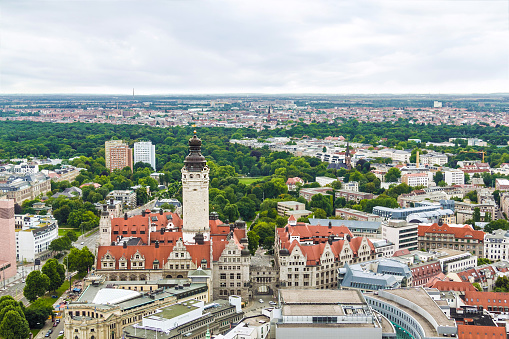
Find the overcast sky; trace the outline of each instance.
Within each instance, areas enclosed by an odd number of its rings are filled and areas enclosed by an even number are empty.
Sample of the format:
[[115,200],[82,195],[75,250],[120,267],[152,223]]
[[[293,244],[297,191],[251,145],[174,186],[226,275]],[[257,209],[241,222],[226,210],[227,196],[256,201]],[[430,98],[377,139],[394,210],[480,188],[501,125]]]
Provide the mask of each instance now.
[[394,1],[378,0],[292,0],[288,1],[268,0],[210,0],[76,1],[70,0],[50,1],[0,0],[0,93],[98,93],[130,94],[134,86],[136,94],[251,93],[477,93],[509,92],[509,1],[409,0]]

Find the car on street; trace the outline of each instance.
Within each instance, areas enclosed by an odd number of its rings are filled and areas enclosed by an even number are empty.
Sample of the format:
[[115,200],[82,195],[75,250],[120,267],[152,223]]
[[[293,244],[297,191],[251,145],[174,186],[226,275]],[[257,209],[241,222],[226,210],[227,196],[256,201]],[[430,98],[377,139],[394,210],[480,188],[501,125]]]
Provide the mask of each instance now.
[[58,298],[58,296],[57,295],[53,295],[50,297],[54,298]]
[[61,330],[59,333],[59,335],[63,335],[64,334],[64,330]]
[[53,323],[53,327],[55,327],[59,324],[56,322],[55,322]]
[[84,245],[84,242],[82,240],[81,245]]
[[269,305],[274,306],[278,305],[277,304],[277,303],[273,301],[269,301]]
[[259,303],[264,303],[264,300],[263,299],[259,299]]
[[45,336],[46,337],[50,337],[51,333],[52,335],[53,330],[52,329],[48,330],[48,331]]

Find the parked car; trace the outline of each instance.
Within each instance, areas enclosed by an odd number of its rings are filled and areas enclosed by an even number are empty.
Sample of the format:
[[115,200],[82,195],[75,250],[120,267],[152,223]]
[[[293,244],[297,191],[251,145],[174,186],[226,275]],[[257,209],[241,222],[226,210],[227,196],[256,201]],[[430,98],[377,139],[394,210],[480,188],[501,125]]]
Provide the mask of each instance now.
[[64,334],[64,330],[61,330],[59,333],[59,335],[63,335]]
[[273,301],[269,301],[269,304],[272,306],[276,306],[277,304],[277,303]]
[[58,298],[58,296],[57,295],[53,295],[50,297],[54,298]]
[[84,245],[84,242],[81,242],[81,245]]
[[264,303],[263,299],[259,299],[259,303]]
[[53,323],[53,327],[55,327],[59,324],[56,322],[55,322]]

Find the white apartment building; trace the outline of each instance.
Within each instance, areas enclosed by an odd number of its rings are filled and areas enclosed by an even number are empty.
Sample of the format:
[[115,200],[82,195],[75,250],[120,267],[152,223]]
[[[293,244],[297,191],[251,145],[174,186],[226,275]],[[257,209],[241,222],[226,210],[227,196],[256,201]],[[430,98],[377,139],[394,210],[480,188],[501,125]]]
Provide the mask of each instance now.
[[429,174],[427,173],[411,173],[409,174],[404,174],[401,178],[401,182],[406,184],[409,186],[413,187],[420,186],[429,187],[430,180],[429,179]]
[[359,183],[356,181],[351,181],[347,183],[342,183],[341,189],[351,191],[358,192],[359,190]]
[[456,185],[463,185],[464,183],[464,172],[458,169],[451,169],[443,172],[444,174],[444,180],[448,186]]
[[12,171],[16,174],[21,175],[34,174],[39,172],[39,168],[38,164],[28,164],[24,164],[15,165]]
[[484,239],[484,257],[491,260],[505,260],[509,259],[509,232],[505,230],[500,229],[494,231],[490,234],[491,233],[486,233]]
[[448,159],[447,155],[440,153],[435,152],[431,152],[429,153],[420,155],[420,164],[427,165],[437,165],[441,166],[445,165],[448,161]]
[[29,262],[32,262],[39,257],[40,253],[47,251],[50,244],[54,239],[58,238],[58,228],[57,221],[51,217],[43,218],[36,218],[42,216],[23,216],[22,228],[16,230],[16,252],[17,260],[25,260]]
[[336,178],[331,178],[322,176],[318,177],[317,175],[316,180],[316,181],[321,187],[326,186],[337,180]]
[[155,150],[155,146],[149,140],[144,142],[138,142],[134,143],[134,164],[141,162],[150,164],[155,171],[156,169]]

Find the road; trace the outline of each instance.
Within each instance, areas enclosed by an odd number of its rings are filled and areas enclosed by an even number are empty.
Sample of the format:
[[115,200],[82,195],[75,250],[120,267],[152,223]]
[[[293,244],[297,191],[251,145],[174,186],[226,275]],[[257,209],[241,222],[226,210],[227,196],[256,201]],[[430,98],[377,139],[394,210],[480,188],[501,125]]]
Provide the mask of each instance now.
[[150,209],[151,210],[155,205],[155,201],[156,203],[157,199],[153,199],[155,200],[150,201],[144,205],[136,208],[132,210],[125,212],[127,213],[129,217],[141,214],[142,210]]

